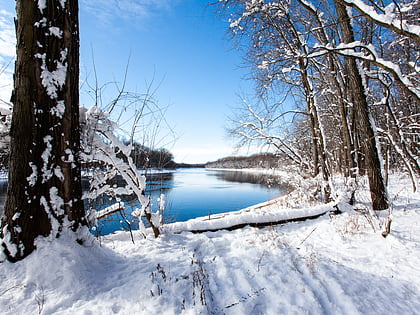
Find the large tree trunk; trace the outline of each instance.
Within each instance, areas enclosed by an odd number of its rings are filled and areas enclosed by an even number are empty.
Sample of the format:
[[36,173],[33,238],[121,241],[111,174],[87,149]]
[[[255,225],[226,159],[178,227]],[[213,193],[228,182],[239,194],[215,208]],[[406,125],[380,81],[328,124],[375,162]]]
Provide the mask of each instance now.
[[[388,209],[388,200],[384,181],[381,170],[381,166],[378,148],[379,143],[377,143],[370,115],[364,87],[361,74],[357,65],[355,58],[345,57],[345,62],[347,79],[349,86],[349,92],[354,109],[357,127],[362,144],[363,152],[365,155],[365,162],[369,183],[373,209],[378,210]],[[345,7],[340,0],[334,0],[342,33],[344,43],[349,43],[354,42],[354,36],[353,31],[348,14]]]
[[78,12],[78,0],[61,1],[55,0],[38,1],[28,0],[16,0],[17,18],[16,24],[17,44],[17,58],[15,68],[12,124],[11,129],[11,146],[8,188],[1,233],[5,253],[11,261],[19,260],[31,253],[35,249],[34,241],[37,236],[49,236],[58,237],[63,228],[69,227],[74,230],[85,223],[83,203],[81,199],[81,180],[78,156],[80,142],[79,125],[79,47]]

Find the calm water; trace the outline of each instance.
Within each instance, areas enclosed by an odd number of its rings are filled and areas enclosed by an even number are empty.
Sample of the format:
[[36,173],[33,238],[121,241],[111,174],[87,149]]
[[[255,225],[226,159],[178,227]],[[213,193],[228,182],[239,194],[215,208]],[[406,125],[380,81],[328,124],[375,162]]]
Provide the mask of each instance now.
[[[157,208],[157,199],[162,192],[165,196],[165,203],[164,222],[185,221],[189,219],[224,212],[239,210],[252,205],[272,199],[284,194],[288,187],[276,185],[276,178],[230,171],[217,171],[201,169],[179,169],[147,176],[147,194],[152,196],[152,207]],[[127,197],[124,201],[126,209],[121,213],[117,213],[99,222],[98,229],[93,233],[103,235],[122,229],[138,229],[138,222],[131,216],[131,212],[140,205],[134,200]],[[110,205],[108,199],[103,199],[96,202],[93,207],[99,210]],[[5,196],[0,193],[0,203]]]
[[[153,207],[157,208],[157,199],[161,193],[165,194],[166,207],[164,215],[165,222],[185,221],[189,219],[214,214],[239,210],[255,204],[275,198],[286,193],[288,187],[276,185],[276,178],[230,171],[217,171],[201,169],[180,169],[176,171],[148,176],[148,183],[147,193],[152,196]],[[138,206],[138,202],[125,200],[125,214],[116,214],[100,222],[97,233],[104,235],[122,229],[135,228],[139,227],[129,214]]]

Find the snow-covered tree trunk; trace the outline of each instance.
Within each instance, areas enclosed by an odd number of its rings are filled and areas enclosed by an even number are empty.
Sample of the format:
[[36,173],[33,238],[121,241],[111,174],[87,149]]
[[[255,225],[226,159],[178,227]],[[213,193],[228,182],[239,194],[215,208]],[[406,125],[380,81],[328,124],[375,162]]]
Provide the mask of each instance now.
[[28,255],[35,249],[34,240],[39,236],[49,236],[58,237],[63,229],[70,228],[75,232],[80,225],[85,224],[81,185],[80,167],[78,161],[80,141],[79,128],[79,56],[78,0],[16,0],[17,18],[16,24],[17,46],[17,58],[15,68],[15,78],[13,100],[13,116],[11,128],[11,146],[8,188],[1,233],[4,251],[10,261],[16,261]]
[[314,175],[318,175],[320,171],[324,182],[323,193],[325,202],[331,202],[331,188],[329,183],[330,179],[330,173],[327,161],[327,155],[324,136],[322,130],[321,131],[322,125],[319,115],[314,91],[307,71],[307,61],[300,59],[299,63],[301,74],[301,78],[304,88],[307,107],[311,122],[311,129],[313,145],[314,164]]
[[[345,101],[345,93],[342,82],[340,72],[340,67],[341,63],[335,58],[333,54],[328,54],[328,71],[325,73],[319,70],[320,77],[325,76],[325,86],[331,86],[335,93],[338,103],[342,132],[343,148],[342,147],[344,174],[346,176],[354,176],[354,171],[355,163],[353,155],[354,148],[351,139],[351,135]],[[316,23],[316,26],[311,25],[312,28],[317,28],[317,32],[315,32],[316,39],[323,45],[329,45],[332,41],[329,36],[325,22],[323,19],[324,12],[317,10],[315,6],[305,0],[298,0],[299,4],[311,15]]]
[[[355,58],[349,57],[345,57],[345,64],[347,79],[349,86],[350,97],[354,107],[356,122],[362,143],[363,152],[365,156],[366,169],[368,177],[372,202],[372,206],[374,210],[382,210],[388,208],[388,200],[385,183],[382,174],[380,158],[378,147],[379,145],[376,140],[374,131],[373,122],[370,116],[363,80]],[[335,4],[344,42],[346,44],[354,42],[354,36],[349,15],[346,8],[340,0],[334,0]]]

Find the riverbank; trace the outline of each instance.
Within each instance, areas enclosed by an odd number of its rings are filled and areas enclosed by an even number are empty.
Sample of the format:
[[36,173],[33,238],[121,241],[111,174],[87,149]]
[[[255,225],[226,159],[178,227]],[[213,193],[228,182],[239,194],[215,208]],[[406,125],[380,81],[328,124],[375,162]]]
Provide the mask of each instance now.
[[[185,221],[189,219],[229,211],[236,211],[261,202],[269,200],[287,193],[287,188],[276,185],[269,186],[267,183],[272,177],[241,172],[215,171],[188,168],[175,170],[155,169],[141,170],[147,179],[146,194],[152,198],[152,210],[156,211],[159,204],[158,200],[162,192],[165,196],[165,209],[163,217],[165,223],[179,221]],[[99,225],[95,232],[103,235],[124,229],[138,229],[138,220],[130,214],[140,206],[134,197],[126,196],[121,196],[121,200],[125,205],[124,210],[111,216],[99,221]],[[92,208],[99,212],[114,206],[114,202],[106,198],[98,198],[95,203],[86,204],[87,212]],[[88,177],[94,176],[94,172],[84,172],[82,184],[85,192],[89,191],[89,184]],[[3,201],[6,196],[6,191],[1,189],[5,187],[0,181],[0,215],[2,211]],[[126,184],[118,175],[113,183],[122,186]]]
[[247,227],[233,231],[221,231],[196,234],[185,232],[178,234],[168,233],[157,239],[150,238],[144,239],[140,233],[133,232],[134,244],[129,233],[121,232],[102,237],[100,243],[92,238],[89,244],[82,247],[65,237],[39,240],[38,249],[24,261],[13,264],[6,262],[0,263],[0,308],[4,314],[146,314],[303,314],[417,314],[420,304],[420,193],[413,193],[408,179],[395,173],[391,178],[389,192],[393,204],[391,233],[386,239],[381,236],[383,219],[361,211],[366,205],[367,192],[363,189],[357,193],[357,209],[348,206],[341,215],[331,216],[325,215],[313,220],[261,228]]

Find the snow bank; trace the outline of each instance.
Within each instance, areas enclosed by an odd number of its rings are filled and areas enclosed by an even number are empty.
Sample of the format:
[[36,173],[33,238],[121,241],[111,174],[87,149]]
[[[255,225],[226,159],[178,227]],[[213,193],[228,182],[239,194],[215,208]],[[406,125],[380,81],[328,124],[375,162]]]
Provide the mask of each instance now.
[[[296,208],[284,207],[284,196],[276,199],[272,200],[249,207],[239,211],[230,212],[210,215],[193,219],[183,222],[177,222],[166,225],[165,228],[168,232],[177,233],[184,231],[200,232],[203,231],[214,231],[222,229],[236,229],[247,225],[256,226],[260,226],[271,223],[273,224],[284,223],[293,220],[304,218],[314,218],[322,215],[328,212],[337,210],[335,202],[313,206]],[[276,176],[283,182],[298,186],[300,179],[296,179],[296,173],[277,169],[259,169],[255,168],[243,169],[225,169],[209,168],[209,170],[215,170],[235,172],[242,172],[256,174],[262,174]]]
[[[352,210],[330,218],[325,216],[312,220],[262,228],[247,227],[233,231],[223,231],[195,234],[186,232],[179,234],[169,233],[158,238],[144,239],[140,231],[133,232],[134,244],[129,233],[120,232],[102,237],[101,242],[91,239],[83,247],[64,235],[58,239],[39,239],[37,249],[23,261],[15,263],[0,262],[0,313],[5,315],[26,314],[224,314],[417,314],[420,306],[420,192],[412,193],[408,179],[393,175],[389,189],[393,203],[393,221],[390,235],[386,239],[381,236],[380,220]],[[275,206],[268,204],[257,212]],[[307,207],[307,213],[314,211]]]

